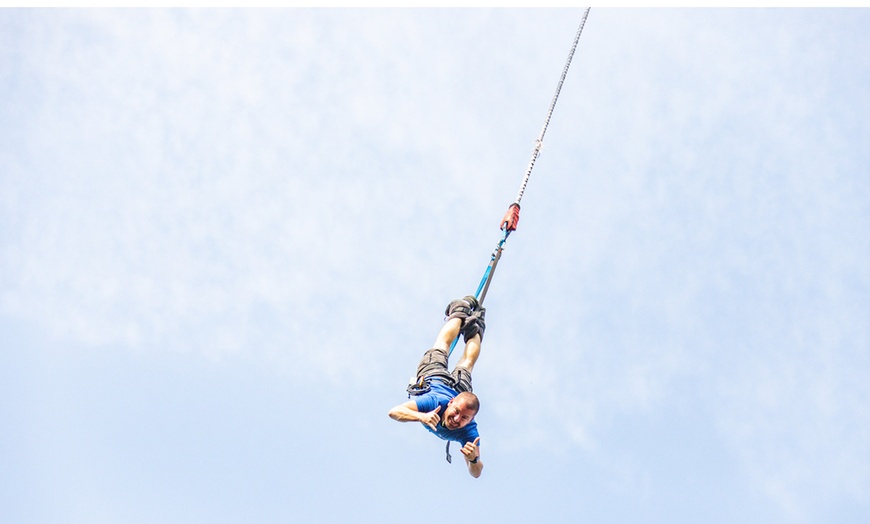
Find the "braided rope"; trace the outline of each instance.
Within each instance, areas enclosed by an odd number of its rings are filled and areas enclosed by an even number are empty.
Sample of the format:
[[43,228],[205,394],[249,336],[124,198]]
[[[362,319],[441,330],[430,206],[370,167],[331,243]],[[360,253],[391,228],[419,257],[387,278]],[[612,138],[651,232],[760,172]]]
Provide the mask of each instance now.
[[[543,145],[543,140],[555,107],[559,95],[588,16],[590,8],[586,8],[558,83],[556,91],[550,105],[541,133],[536,141],[531,160],[527,169],[518,194],[514,204],[519,205],[529,180],[535,162]],[[502,252],[503,247],[512,229],[505,228],[501,239],[492,254],[490,262],[479,284],[476,295],[480,304],[482,305]],[[459,339],[458,335],[453,341],[448,350],[448,360],[452,354]],[[449,446],[448,442],[447,456],[450,463]]]
[[590,9],[587,7],[585,11],[574,40],[555,92],[553,97],[541,132],[535,143],[530,161],[516,199],[514,203],[519,205],[527,185],[536,160],[540,153],[543,143],[544,136],[549,124],[563,84],[588,16]]

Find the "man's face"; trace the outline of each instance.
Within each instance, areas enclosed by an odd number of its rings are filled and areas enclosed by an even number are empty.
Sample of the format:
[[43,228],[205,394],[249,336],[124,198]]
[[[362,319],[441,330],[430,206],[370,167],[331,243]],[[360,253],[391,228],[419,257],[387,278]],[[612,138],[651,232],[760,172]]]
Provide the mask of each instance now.
[[464,400],[456,400],[455,398],[450,400],[444,414],[443,421],[444,426],[451,430],[454,430],[462,428],[472,421],[476,413],[467,407]]

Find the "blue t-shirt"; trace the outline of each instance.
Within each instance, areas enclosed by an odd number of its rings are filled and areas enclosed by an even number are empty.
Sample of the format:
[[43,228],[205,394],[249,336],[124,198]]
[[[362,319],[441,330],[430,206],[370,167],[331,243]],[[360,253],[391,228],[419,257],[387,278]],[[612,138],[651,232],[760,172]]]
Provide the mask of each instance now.
[[[432,380],[430,383],[430,391],[422,395],[416,397],[416,403],[418,411],[423,412],[430,412],[441,406],[439,413],[443,420],[443,415],[450,400],[458,395],[456,391],[437,380]],[[443,426],[440,422],[437,426],[437,430],[433,430],[427,425],[423,425],[426,429],[440,438],[446,440],[458,442],[463,445],[468,442],[472,442],[479,437],[476,421],[472,420],[469,424],[462,428],[455,430],[451,430]]]

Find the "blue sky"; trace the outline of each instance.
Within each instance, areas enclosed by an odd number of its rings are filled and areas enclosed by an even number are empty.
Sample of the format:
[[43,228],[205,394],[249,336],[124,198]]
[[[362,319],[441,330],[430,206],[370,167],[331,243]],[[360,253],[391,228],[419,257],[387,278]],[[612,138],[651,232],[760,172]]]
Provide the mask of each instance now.
[[870,11],[863,9],[592,9],[525,195],[519,229],[510,238],[487,300],[487,333],[474,377],[486,468],[480,480],[444,460],[442,444],[421,428],[388,420],[422,352],[432,344],[448,300],[474,291],[499,236],[498,221],[514,199],[583,11],[578,9],[1,10],[0,15],[0,412],[0,517],[22,523],[404,522],[426,516],[488,522],[866,522],[870,515],[870,262],[870,93]]

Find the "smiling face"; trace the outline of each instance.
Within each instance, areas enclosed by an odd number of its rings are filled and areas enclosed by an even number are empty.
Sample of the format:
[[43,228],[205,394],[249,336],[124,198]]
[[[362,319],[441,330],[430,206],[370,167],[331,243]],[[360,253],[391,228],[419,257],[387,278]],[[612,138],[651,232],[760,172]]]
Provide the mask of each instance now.
[[451,430],[461,429],[471,422],[476,414],[476,411],[468,406],[468,401],[461,395],[450,400],[445,411],[443,418],[443,425],[447,428]]

